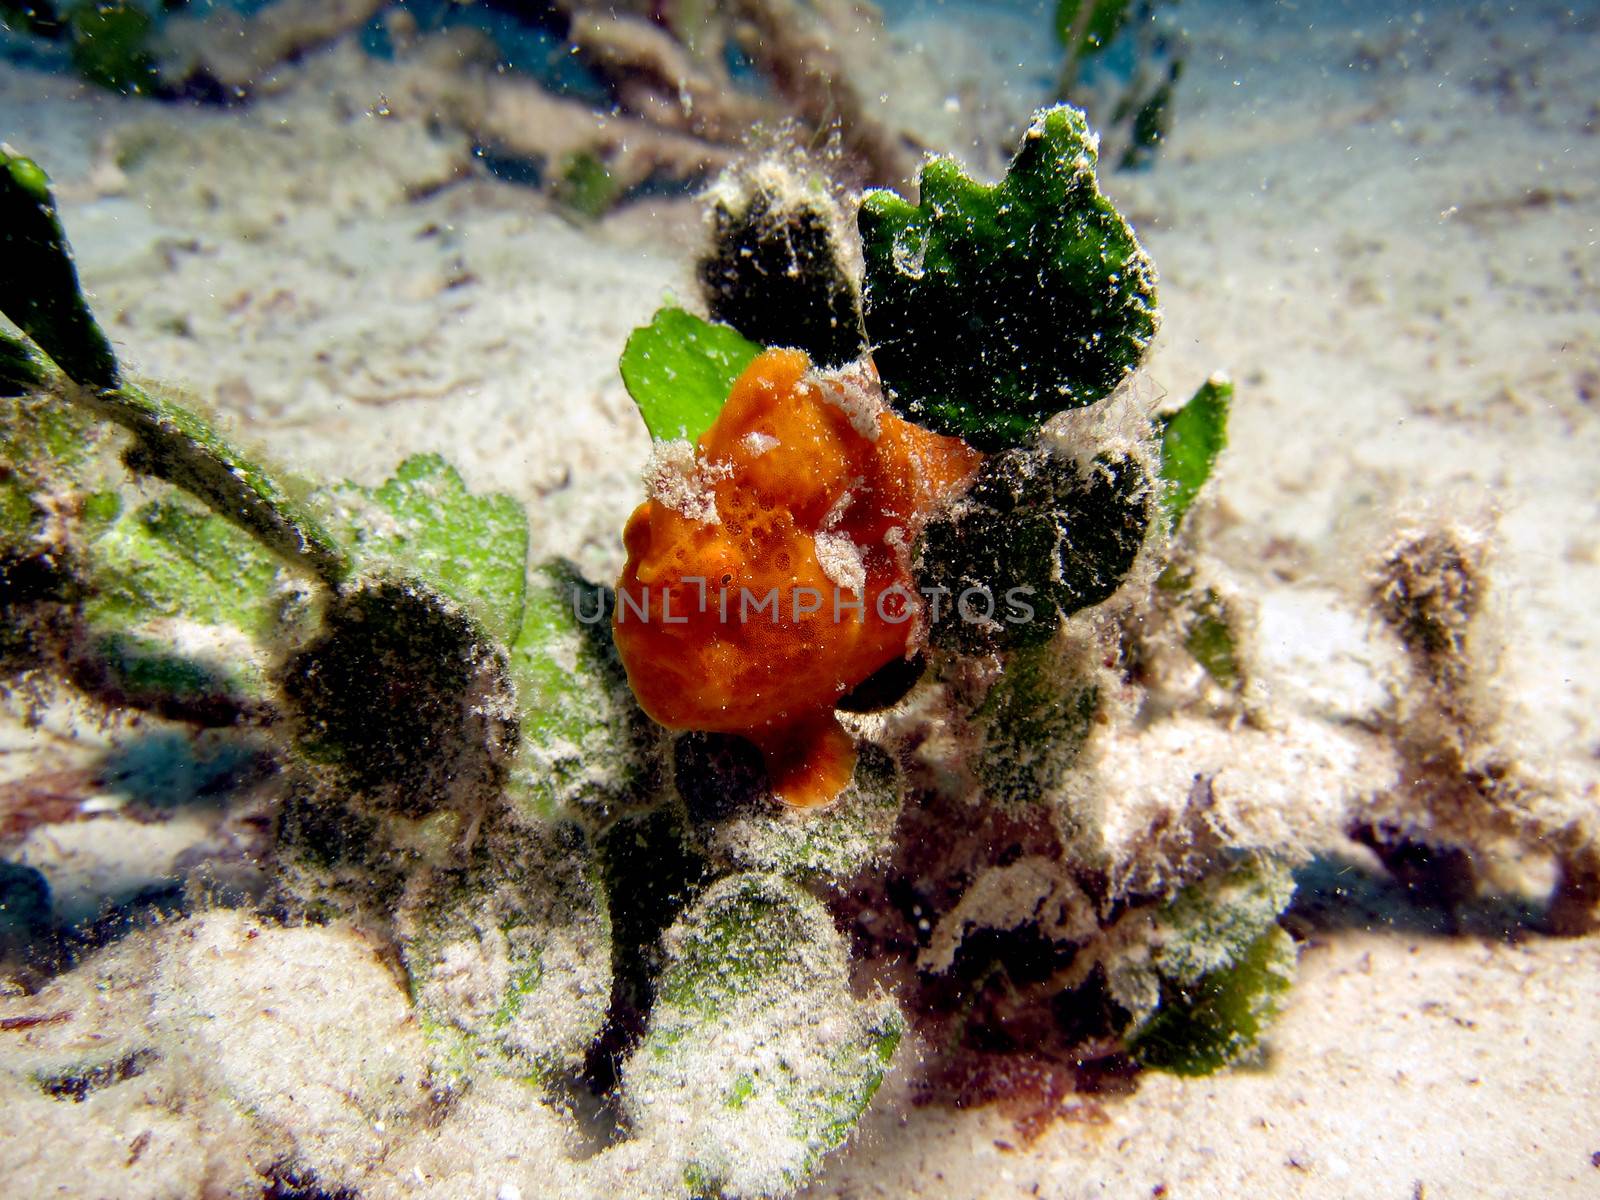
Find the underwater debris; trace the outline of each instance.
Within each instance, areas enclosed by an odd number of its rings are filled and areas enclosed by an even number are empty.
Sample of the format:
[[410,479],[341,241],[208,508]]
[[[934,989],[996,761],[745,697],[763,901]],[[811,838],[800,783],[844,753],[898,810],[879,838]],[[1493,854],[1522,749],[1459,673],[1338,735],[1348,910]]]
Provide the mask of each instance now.
[[1464,519],[1432,518],[1404,524],[1375,559],[1369,581],[1375,609],[1396,634],[1406,654],[1410,678],[1398,689],[1390,716],[1406,764],[1394,792],[1363,815],[1364,832],[1375,841],[1379,854],[1397,863],[1422,849],[1468,875],[1455,889],[1470,895],[1481,868],[1473,860],[1480,848],[1491,856],[1505,842],[1554,857],[1558,875],[1545,923],[1552,932],[1577,936],[1600,928],[1600,824],[1581,796],[1569,796],[1525,753],[1505,719],[1494,681],[1500,653],[1488,612],[1490,542],[1485,528]]
[[[339,58],[350,72],[380,75],[374,112],[453,126],[492,154],[532,170],[558,205],[588,218],[599,216],[647,184],[697,185],[730,162],[753,129],[791,126],[806,144],[832,144],[831,170],[851,184],[898,185],[911,178],[916,160],[915,132],[889,128],[868,103],[835,46],[846,37],[859,37],[864,10],[784,0],[717,0],[695,5],[597,4],[584,0],[543,7],[501,6],[491,19],[461,5],[429,20],[387,0],[274,0],[246,5],[213,4],[191,11],[155,0],[77,1],[64,5],[26,5],[4,10],[13,27],[34,37],[65,42],[75,69],[92,83],[128,94],[234,105],[279,92],[323,71],[318,58]],[[525,39],[554,39],[565,49],[541,68],[523,65]],[[366,43],[384,43],[393,61],[374,60]]]
[[168,16],[153,42],[160,76],[168,88],[194,88],[200,81],[233,100],[265,85],[278,68],[367,25],[386,4],[386,0],[272,0],[245,13],[230,5],[213,5],[196,14],[179,13]]

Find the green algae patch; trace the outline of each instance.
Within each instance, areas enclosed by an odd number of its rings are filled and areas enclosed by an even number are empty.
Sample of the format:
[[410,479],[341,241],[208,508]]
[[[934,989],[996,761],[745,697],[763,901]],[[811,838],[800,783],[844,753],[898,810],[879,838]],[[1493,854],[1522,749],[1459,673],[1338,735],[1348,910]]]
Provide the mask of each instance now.
[[90,82],[125,95],[150,92],[159,82],[159,76],[151,48],[154,20],[150,11],[136,0],[83,0],[65,11],[71,57],[79,73]]
[[1086,57],[1102,50],[1113,40],[1127,22],[1131,6],[1128,0],[1058,0],[1054,11],[1053,24],[1058,42],[1070,57]]
[[1279,1010],[1293,981],[1296,953],[1292,938],[1276,925],[1251,942],[1229,967],[1207,974],[1191,987],[1164,987],[1161,1007],[1130,1044],[1135,1059],[1144,1066],[1187,1076],[1207,1075],[1238,1060],[1257,1045],[1266,1025]]
[[866,263],[865,321],[875,361],[896,412],[939,433],[960,436],[985,452],[1022,444],[1054,413],[1102,401],[1138,365],[1158,326],[1155,270],[1124,219],[1097,187],[1095,142],[1079,110],[1059,105],[1035,117],[1002,183],[988,187],[969,178],[952,158],[935,158],[922,169],[920,203],[913,205],[891,191],[868,191],[858,212]]
[[1214,376],[1204,384],[1182,408],[1162,418],[1161,475],[1167,486],[1163,498],[1171,527],[1177,528],[1197,497],[1227,443],[1227,421],[1234,390],[1233,384],[1221,376]]
[[1185,632],[1184,645],[1189,652],[1219,686],[1229,690],[1237,690],[1244,683],[1244,673],[1240,657],[1237,636],[1229,623],[1223,603],[1215,591],[1208,589],[1193,602],[1194,614]]
[[480,839],[464,867],[435,869],[402,899],[397,916],[411,992],[428,1041],[442,1072],[463,1081],[479,1070],[540,1084],[577,1071],[603,1022],[611,986],[611,928],[604,899],[584,864],[589,849],[573,828],[531,830],[496,821]]
[[1276,921],[1293,897],[1294,883],[1289,867],[1269,859],[1245,859],[1231,870],[1192,884],[1154,914],[1146,959],[1124,963],[1114,974],[1114,986],[1126,996],[1144,992],[1150,999],[1129,1037],[1130,1050],[1140,1064],[1186,1075],[1208,1074],[1239,1059],[1255,1047],[1292,983],[1296,954],[1293,942]]
[[[820,902],[793,883],[772,875],[746,874],[724,877],[705,891],[663,938],[667,958],[645,1039],[625,1068],[625,1105],[641,1136],[659,1135],[685,1157],[682,1175],[701,1194],[756,1197],[788,1191],[805,1179],[827,1152],[842,1144],[881,1083],[905,1026],[892,1002],[851,995],[847,947]],[[672,1112],[715,1114],[713,1119],[659,1128]]]
[[1060,646],[1050,643],[1019,648],[1006,656],[1003,674],[991,689],[975,716],[984,738],[984,752],[977,757],[975,770],[990,800],[1012,808],[1050,800],[1077,759],[1090,734],[1101,703],[1098,683],[1079,678],[1065,661]]
[[637,704],[611,640],[611,590],[588,582],[571,563],[554,559],[535,568],[530,577],[521,629],[509,647],[510,674],[516,691],[521,740],[508,779],[510,804],[529,821],[577,820],[596,830],[632,808],[653,778],[657,733]]
[[601,158],[589,151],[577,151],[567,156],[563,161],[552,190],[552,198],[568,211],[587,220],[597,220],[617,205],[625,189]]
[[94,421],[48,388],[48,373],[25,348],[18,346],[25,362],[40,368],[40,384],[19,386],[15,395],[0,394],[0,562],[16,564],[26,559],[50,566],[52,575],[65,569],[58,550],[45,535],[48,509],[61,509],[63,499],[80,491],[84,465],[99,446]]
[[775,803],[768,793],[757,797],[726,818],[710,823],[701,831],[712,854],[742,868],[778,872],[793,878],[842,881],[888,856],[892,848],[893,832],[903,804],[904,783],[891,757],[877,746],[862,743],[851,783],[822,817]]
[[36,504],[27,486],[14,477],[7,475],[0,478],[0,552],[6,557],[19,556],[26,553],[35,533],[40,527],[45,515],[43,509]]
[[697,439],[710,427],[721,410],[734,382],[762,349],[730,327],[706,321],[678,307],[664,307],[656,313],[650,324],[635,329],[626,343],[619,365],[624,384],[639,410],[653,440]]
[[93,592],[84,605],[87,645],[102,681],[129,702],[169,709],[244,708],[269,704],[271,696],[260,649],[290,617],[294,597],[278,587],[279,561],[233,525],[184,497],[173,495],[133,508],[96,506],[116,513],[86,545],[87,579]]
[[58,375],[52,381],[46,372],[38,387],[30,386],[18,395],[0,398],[0,459],[13,469],[25,469],[35,474],[56,470],[63,474],[63,484],[74,469],[82,466],[97,449],[97,422],[79,407],[70,404],[54,390],[46,390],[52,382],[63,382]]
[[758,984],[772,981],[804,968],[816,916],[793,887],[758,876],[733,877],[737,887],[719,889],[679,934],[671,967],[661,979],[658,996],[663,1006],[714,1015],[756,990]]
[[1272,860],[1250,859],[1227,872],[1206,879],[1183,890],[1159,915],[1160,940],[1152,961],[1164,977],[1186,986],[1196,982],[1204,975],[1226,968],[1239,959],[1267,928],[1271,928],[1292,899],[1295,886],[1291,870]]
[[215,514],[175,495],[121,513],[91,545],[98,593],[91,607],[92,614],[129,620],[176,615],[205,624],[230,626],[253,638],[270,634],[279,610],[272,598],[278,563],[253,540]]

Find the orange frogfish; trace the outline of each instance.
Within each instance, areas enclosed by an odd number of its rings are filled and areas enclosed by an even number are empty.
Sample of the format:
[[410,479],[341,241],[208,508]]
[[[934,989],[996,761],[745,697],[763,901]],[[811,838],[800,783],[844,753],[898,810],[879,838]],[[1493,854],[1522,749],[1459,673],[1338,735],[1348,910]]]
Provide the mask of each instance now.
[[634,511],[623,532],[627,556],[612,615],[615,640],[633,689],[646,713],[669,728],[741,734],[761,748],[777,798],[797,808],[828,804],[849,784],[856,748],[833,714],[836,701],[882,667],[913,652],[923,636],[923,605],[911,575],[913,542],[929,516],[965,486],[983,456],[959,439],[935,435],[889,412],[870,364],[819,374],[802,351],[775,348],[761,353],[735,382],[718,418],[692,448],[686,441],[658,443],[645,477],[651,497]]

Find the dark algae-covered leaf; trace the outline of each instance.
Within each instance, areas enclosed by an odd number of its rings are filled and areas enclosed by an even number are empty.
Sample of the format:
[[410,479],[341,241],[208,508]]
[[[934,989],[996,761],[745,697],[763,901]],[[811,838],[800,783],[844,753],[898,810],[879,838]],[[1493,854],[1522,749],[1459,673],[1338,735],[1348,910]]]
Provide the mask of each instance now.
[[952,158],[932,159],[921,172],[921,204],[913,205],[889,190],[868,192],[858,214],[866,262],[865,320],[875,362],[897,412],[936,432],[960,436],[984,451],[1019,445],[1055,413],[1096,403],[1107,396],[1139,362],[1157,329],[1156,272],[1126,222],[1097,186],[1096,145],[1079,110],[1059,105],[1040,114],[1030,126],[1003,182],[990,187],[970,179]]
[[652,437],[657,440],[696,439],[716,420],[734,381],[762,349],[728,326],[710,323],[678,307],[659,309],[649,325],[635,329],[627,341],[619,365],[625,386],[638,408]]
[[1071,458],[1039,448],[1009,450],[986,461],[971,489],[948,513],[929,525],[920,543],[918,587],[941,590],[940,611],[930,633],[935,645],[972,652],[1043,642],[1053,634],[1062,617],[1109,598],[1122,583],[1142,547],[1150,520],[1147,475],[1133,459],[1097,459],[1082,470]]
[[836,229],[840,224],[832,199],[821,188],[780,188],[763,176],[727,187],[712,209],[713,235],[696,268],[710,316],[763,345],[804,349],[814,362],[825,367],[839,367],[858,358],[864,349],[859,293]]
[[113,349],[83,298],[70,246],[63,230],[46,173],[31,160],[0,146],[0,311],[10,318],[74,380],[88,387],[111,388],[120,383],[120,371]]

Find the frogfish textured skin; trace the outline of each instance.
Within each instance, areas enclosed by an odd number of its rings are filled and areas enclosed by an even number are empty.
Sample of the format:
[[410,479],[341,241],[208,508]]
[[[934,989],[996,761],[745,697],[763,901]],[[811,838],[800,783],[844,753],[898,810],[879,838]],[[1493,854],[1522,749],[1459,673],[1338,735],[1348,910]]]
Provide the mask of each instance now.
[[648,715],[667,727],[742,734],[762,749],[777,798],[798,808],[827,804],[849,783],[855,763],[854,745],[833,714],[838,699],[877,670],[914,650],[923,635],[923,606],[910,573],[913,544],[927,518],[965,485],[983,457],[959,439],[935,435],[889,412],[870,366],[814,373],[804,352],[781,349],[762,352],[735,382],[721,413],[692,450],[685,442],[659,446],[647,479],[652,496],[633,513],[623,532],[627,557],[613,615],[614,637],[635,693]]

